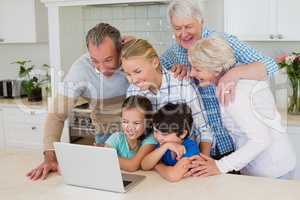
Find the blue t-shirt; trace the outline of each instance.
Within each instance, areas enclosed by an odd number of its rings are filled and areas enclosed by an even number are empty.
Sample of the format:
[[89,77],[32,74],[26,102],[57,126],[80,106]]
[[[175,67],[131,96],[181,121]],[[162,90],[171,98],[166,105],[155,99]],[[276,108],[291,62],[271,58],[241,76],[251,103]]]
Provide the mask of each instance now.
[[[138,150],[131,150],[129,147],[125,133],[121,132],[117,132],[119,133],[114,133],[106,140],[105,144],[106,144],[111,147],[116,149],[118,156],[129,159],[133,158],[136,154]],[[143,147],[143,146],[148,144],[152,145],[156,145],[157,143],[157,142],[154,138],[152,133],[151,135],[149,135],[142,141],[140,146],[139,148]]]
[[[183,142],[183,144],[182,144],[185,148],[186,149],[186,153],[182,156],[185,157],[190,157],[195,155],[199,155],[200,153],[200,151],[197,142],[188,138],[186,138]],[[169,166],[174,166],[177,162],[176,158],[173,158],[172,153],[172,151],[168,150],[167,150],[163,156],[161,160],[163,161],[163,163]],[[157,148],[160,146],[158,143]]]

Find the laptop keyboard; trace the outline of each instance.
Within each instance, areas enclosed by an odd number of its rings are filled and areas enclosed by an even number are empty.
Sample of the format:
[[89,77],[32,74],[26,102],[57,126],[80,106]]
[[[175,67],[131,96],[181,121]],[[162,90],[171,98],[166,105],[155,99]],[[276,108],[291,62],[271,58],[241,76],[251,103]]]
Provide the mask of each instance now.
[[127,181],[123,180],[123,186],[125,187],[131,183],[133,181]]

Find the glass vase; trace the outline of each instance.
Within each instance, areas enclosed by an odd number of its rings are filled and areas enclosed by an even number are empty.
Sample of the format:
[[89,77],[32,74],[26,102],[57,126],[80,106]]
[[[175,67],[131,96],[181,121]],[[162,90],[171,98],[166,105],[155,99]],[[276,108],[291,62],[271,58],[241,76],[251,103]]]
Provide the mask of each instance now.
[[292,93],[289,98],[288,108],[288,112],[289,114],[293,114],[300,115],[300,79],[294,78],[290,78],[291,84]]

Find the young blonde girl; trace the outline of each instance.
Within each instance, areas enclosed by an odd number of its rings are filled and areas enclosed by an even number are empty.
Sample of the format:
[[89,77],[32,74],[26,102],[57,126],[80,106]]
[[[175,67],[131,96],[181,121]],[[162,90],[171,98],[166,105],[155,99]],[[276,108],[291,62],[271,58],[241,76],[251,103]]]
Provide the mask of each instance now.
[[153,136],[152,119],[152,107],[151,103],[147,98],[140,96],[130,96],[125,99],[122,106],[122,126],[123,132],[120,132],[112,134],[105,143],[105,146],[115,148],[117,152],[121,169],[128,171],[135,171],[139,169],[141,162],[145,155],[146,155],[152,151],[157,143]]

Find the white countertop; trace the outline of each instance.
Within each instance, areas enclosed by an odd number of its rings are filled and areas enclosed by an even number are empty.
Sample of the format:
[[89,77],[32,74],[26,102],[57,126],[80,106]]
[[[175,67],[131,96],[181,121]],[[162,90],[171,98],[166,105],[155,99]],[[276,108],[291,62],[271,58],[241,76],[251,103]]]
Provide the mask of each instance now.
[[2,200],[35,200],[39,199],[46,200],[69,200],[83,199],[86,200],[91,199],[108,200],[112,199],[117,200],[166,200],[170,199],[175,200],[177,199],[182,200],[242,200],[300,200],[300,182],[296,181],[279,180],[235,175],[224,175],[206,178],[191,178],[185,179],[177,183],[170,183],[164,180],[155,172],[138,172],[147,176],[143,181],[134,188],[125,194],[120,194],[70,186],[64,184],[61,176],[53,174],[44,181],[32,182],[25,177],[26,172],[37,165],[41,160],[41,154],[36,152],[11,152],[0,151],[0,195]]
[[29,102],[27,98],[18,98],[14,99],[4,98],[0,98],[0,107],[25,107],[35,109],[47,109],[48,103],[47,105],[48,100],[46,99],[41,100],[43,101],[35,102]]

